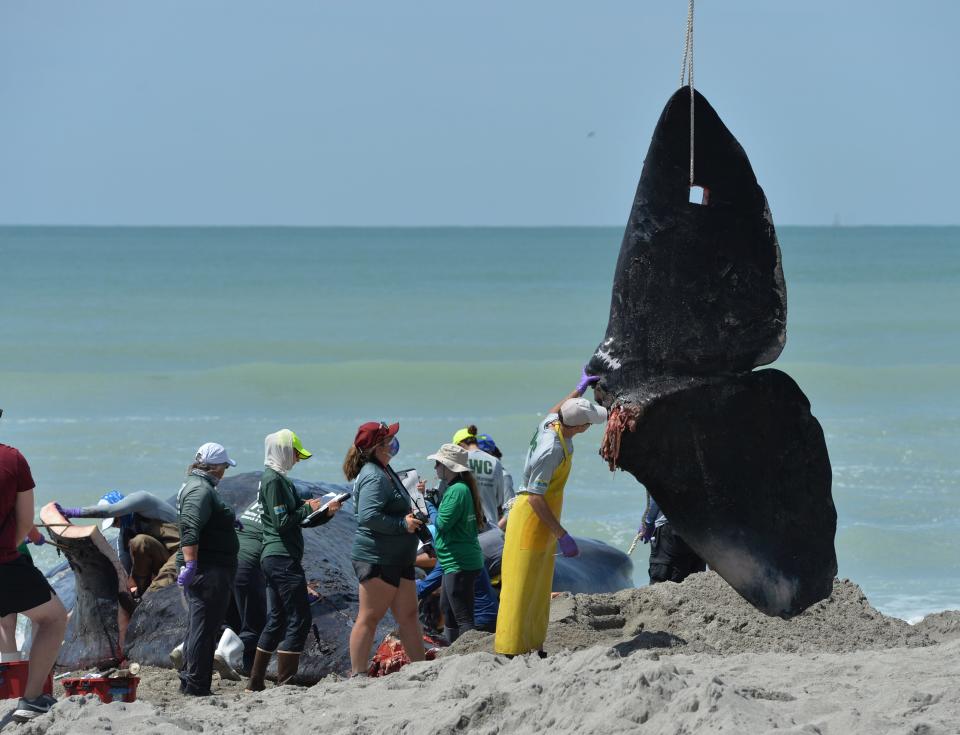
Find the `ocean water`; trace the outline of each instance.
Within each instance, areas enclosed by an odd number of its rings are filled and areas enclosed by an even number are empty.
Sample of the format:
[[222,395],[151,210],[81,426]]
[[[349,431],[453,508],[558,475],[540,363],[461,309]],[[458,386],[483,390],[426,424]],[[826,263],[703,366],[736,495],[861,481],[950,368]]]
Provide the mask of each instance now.
[[[0,228],[0,323],[4,342],[0,358],[0,441],[20,447],[34,468],[38,502],[93,503],[107,489],[174,494],[195,448],[206,440],[223,442],[247,472],[261,468],[263,435],[285,426],[295,429],[316,457],[295,470],[304,479],[339,481],[342,458],[358,424],[367,420],[401,421],[399,465],[432,471],[425,457],[469,421],[496,438],[508,469],[519,476],[527,443],[539,416],[571,389],[605,329],[612,277],[622,232],[619,228],[441,229]],[[833,465],[840,575],[857,581],[880,610],[908,619],[960,605],[960,228],[783,228],[779,229],[789,304],[787,348],[776,364],[800,382],[824,428]],[[576,459],[566,496],[564,522],[574,533],[598,537],[625,549],[633,537],[644,502],[643,488],[625,473],[611,474],[597,455],[601,431],[594,429],[576,440]],[[638,585],[646,582],[646,550],[634,554]],[[54,553],[42,548],[39,560],[51,564]]]

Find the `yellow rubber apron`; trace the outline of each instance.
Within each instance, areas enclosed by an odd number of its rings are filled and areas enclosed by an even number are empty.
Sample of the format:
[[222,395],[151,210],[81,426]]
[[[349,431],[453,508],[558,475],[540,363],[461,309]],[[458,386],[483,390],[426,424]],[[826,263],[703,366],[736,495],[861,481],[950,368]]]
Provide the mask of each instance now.
[[[509,514],[501,570],[502,583],[495,639],[495,652],[504,654],[517,655],[542,649],[547,632],[557,542],[552,532],[530,506],[527,493],[519,494]],[[553,427],[559,438],[565,457],[553,474],[543,498],[558,521],[561,515],[564,489],[572,462],[558,422]]]

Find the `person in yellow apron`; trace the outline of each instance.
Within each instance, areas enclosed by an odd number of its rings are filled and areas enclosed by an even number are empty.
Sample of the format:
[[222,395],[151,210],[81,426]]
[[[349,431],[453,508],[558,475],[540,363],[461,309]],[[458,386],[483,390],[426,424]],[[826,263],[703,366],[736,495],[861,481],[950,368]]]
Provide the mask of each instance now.
[[499,654],[518,655],[542,650],[547,631],[555,555],[558,544],[564,556],[573,557],[579,554],[576,543],[560,524],[564,487],[571,468],[573,448],[572,437],[607,419],[607,410],[580,397],[591,382],[585,378],[570,397],[556,406],[540,425],[532,441],[526,462],[521,486],[508,518],[501,573],[502,583],[494,649]]

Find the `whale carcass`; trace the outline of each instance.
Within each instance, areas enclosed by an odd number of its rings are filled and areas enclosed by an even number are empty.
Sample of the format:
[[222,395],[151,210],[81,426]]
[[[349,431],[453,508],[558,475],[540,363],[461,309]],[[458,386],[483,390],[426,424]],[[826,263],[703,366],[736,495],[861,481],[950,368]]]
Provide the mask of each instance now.
[[[610,465],[628,471],[647,487],[682,538],[746,599],[764,613],[788,618],[829,595],[837,568],[834,544],[836,513],[831,494],[831,468],[822,429],[810,410],[809,401],[794,381],[779,369],[753,370],[777,359],[786,341],[786,292],[778,242],[767,201],[744,151],[703,95],[684,86],[669,99],[652,136],[617,262],[607,332],[588,364],[587,372],[600,377],[595,395],[611,412],[601,452]],[[691,202],[691,94],[695,124],[695,184],[704,189],[703,201]]]

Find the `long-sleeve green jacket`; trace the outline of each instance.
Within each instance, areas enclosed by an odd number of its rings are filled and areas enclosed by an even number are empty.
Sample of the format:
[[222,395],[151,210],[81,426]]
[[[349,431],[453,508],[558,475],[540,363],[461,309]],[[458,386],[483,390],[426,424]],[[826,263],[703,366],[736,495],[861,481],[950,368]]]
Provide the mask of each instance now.
[[399,478],[392,477],[375,462],[370,461],[363,466],[354,484],[354,497],[356,510],[357,528],[351,554],[352,559],[372,564],[409,566],[415,563],[418,542],[417,536],[407,531],[405,517],[411,510],[410,502],[399,487]]
[[310,506],[299,496],[292,481],[271,468],[266,468],[262,475],[258,497],[261,504],[262,544],[261,559],[271,556],[288,556],[298,561],[302,560],[304,548],[301,523],[311,512]]
[[236,566],[239,546],[234,526],[235,516],[233,509],[224,502],[217,492],[212,481],[203,475],[191,474],[178,493],[177,502],[179,513],[180,549],[177,553],[177,565],[183,565],[184,561],[182,550],[184,546],[198,545],[197,558],[200,568],[208,565],[227,566]]

